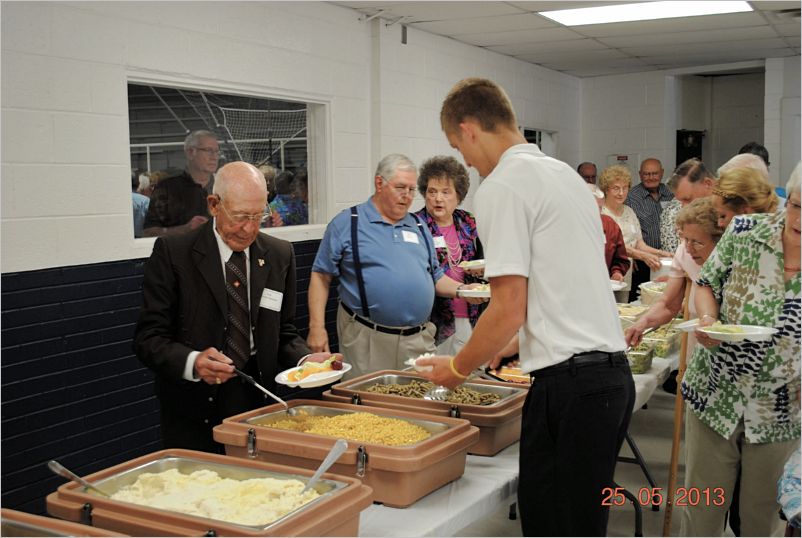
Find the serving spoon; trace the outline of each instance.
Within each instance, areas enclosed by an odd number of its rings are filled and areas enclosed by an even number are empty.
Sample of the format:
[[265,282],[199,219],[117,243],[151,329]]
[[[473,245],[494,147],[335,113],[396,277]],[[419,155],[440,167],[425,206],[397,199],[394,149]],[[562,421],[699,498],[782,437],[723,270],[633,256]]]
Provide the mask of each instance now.
[[302,494],[311,489],[320,479],[324,472],[328,470],[345,451],[348,447],[347,441],[343,439],[338,439],[334,444],[316,471],[301,492]]
[[110,494],[100,489],[91,483],[66,468],[55,460],[48,461],[48,466],[51,471],[58,475],[78,483],[85,488],[90,489],[106,497],[110,497]]
[[297,410],[288,406],[287,402],[262,386],[251,376],[234,366],[234,372],[244,380],[283,406],[287,415],[290,416],[294,416],[298,414]]

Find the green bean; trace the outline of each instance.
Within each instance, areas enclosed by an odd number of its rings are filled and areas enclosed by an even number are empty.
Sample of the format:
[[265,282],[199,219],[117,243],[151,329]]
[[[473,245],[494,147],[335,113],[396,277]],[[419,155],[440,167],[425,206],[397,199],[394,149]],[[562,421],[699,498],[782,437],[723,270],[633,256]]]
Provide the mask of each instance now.
[[[396,395],[405,397],[422,398],[427,391],[434,387],[434,383],[416,380],[412,380],[406,384],[385,384],[379,383],[369,386],[364,390],[375,393]],[[458,403],[474,405],[490,405],[500,401],[500,395],[490,392],[480,392],[463,386],[459,386],[453,390],[447,401],[451,403]]]

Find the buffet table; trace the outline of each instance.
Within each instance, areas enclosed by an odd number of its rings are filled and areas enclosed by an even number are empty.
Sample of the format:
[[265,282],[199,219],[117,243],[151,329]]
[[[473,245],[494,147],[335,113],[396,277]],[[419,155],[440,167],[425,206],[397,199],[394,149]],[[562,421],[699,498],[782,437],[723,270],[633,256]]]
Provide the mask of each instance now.
[[[452,536],[465,527],[504,507],[516,502],[518,470],[519,442],[491,457],[468,455],[465,472],[461,478],[431,493],[404,510],[375,504],[362,512],[360,523],[360,536],[387,536],[392,537],[415,536]],[[634,411],[641,409],[668,376],[672,357],[666,358],[654,358],[651,369],[646,373],[633,375],[636,392]]]

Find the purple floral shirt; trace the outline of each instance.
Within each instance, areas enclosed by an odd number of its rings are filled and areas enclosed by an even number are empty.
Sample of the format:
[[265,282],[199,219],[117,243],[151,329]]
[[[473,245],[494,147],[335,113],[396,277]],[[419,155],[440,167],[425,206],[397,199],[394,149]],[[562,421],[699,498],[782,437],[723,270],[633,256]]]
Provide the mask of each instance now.
[[[461,262],[481,258],[481,246],[477,244],[478,238],[475,219],[469,212],[459,209],[455,209],[453,216],[455,228],[462,250]],[[435,340],[438,345],[455,333],[455,319],[451,298],[435,297],[430,321],[436,325],[437,329]],[[443,236],[432,216],[428,213],[425,207],[416,213],[429,228],[433,237]],[[481,312],[480,306],[468,303],[469,322],[474,327]],[[447,267],[448,261],[448,253],[447,248],[436,248],[436,254],[439,264],[443,267]],[[465,274],[465,282],[475,282],[480,280]]]

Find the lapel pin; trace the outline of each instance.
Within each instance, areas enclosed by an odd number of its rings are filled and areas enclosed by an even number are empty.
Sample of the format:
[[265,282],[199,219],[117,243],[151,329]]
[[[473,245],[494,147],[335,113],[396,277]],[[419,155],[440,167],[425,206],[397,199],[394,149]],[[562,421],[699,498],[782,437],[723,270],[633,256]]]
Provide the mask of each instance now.
[[259,258],[257,261],[259,266],[262,267],[263,267],[265,263],[263,259]]

